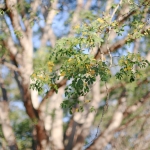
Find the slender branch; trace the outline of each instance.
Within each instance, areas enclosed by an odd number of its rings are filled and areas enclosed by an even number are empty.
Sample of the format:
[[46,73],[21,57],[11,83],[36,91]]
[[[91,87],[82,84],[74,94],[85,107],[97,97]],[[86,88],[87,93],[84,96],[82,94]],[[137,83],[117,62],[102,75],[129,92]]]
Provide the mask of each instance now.
[[55,0],[55,1],[51,3],[52,10],[51,11],[50,10],[46,19],[46,24],[43,30],[43,34],[41,40],[41,47],[45,46],[45,45],[48,39],[49,41],[50,39],[51,45],[53,48],[54,46],[56,41],[56,37],[54,33],[53,34],[52,26],[50,29],[50,25],[51,25],[54,18],[56,14],[56,10],[52,8],[56,8],[57,6],[58,0]]
[[[125,37],[125,38],[118,41],[110,46],[109,45],[110,49],[109,47],[110,52],[113,52],[122,47],[126,42],[128,38],[129,37]],[[101,49],[102,52],[103,50],[103,54],[108,54],[108,51],[105,45],[103,45]],[[99,50],[98,51],[96,55],[95,54],[95,59],[99,59],[101,54]],[[147,30],[150,29],[150,26],[147,26],[140,32],[143,33]],[[135,38],[134,40],[136,40]]]
[[124,113],[125,116],[127,116],[127,114],[131,114],[131,113],[136,111],[137,109],[141,107],[141,105],[147,101],[150,97],[150,91],[146,93],[139,101],[135,103],[131,106],[130,106],[127,108],[126,109]]
[[[55,91],[56,90],[52,89],[51,90],[50,89],[42,100],[39,106],[38,110],[40,110],[43,105],[45,104],[47,99],[51,96],[52,96]],[[61,82],[57,84],[58,89],[59,88],[63,86],[67,83],[67,79],[62,79],[64,80],[60,81]]]
[[149,114],[139,115],[133,116],[135,117],[131,119],[117,129],[116,132],[120,131],[126,128],[132,124],[133,123],[142,118],[146,118],[150,117],[150,112]]
[[120,0],[119,4],[117,6],[114,10],[111,16],[111,20],[112,20],[115,14],[122,2],[122,0]]
[[27,43],[29,42],[25,33],[22,29],[19,22],[19,15],[15,7],[17,4],[16,0],[11,0],[13,1],[7,0],[6,1],[6,6],[8,10],[10,10],[8,13],[15,31],[18,32],[20,32],[18,33],[22,36],[17,36],[19,40],[21,45],[23,48],[23,50],[28,49],[28,45]]
[[1,63],[10,69],[10,70],[18,72],[21,72],[21,69],[18,68],[14,65],[5,61],[1,61]]

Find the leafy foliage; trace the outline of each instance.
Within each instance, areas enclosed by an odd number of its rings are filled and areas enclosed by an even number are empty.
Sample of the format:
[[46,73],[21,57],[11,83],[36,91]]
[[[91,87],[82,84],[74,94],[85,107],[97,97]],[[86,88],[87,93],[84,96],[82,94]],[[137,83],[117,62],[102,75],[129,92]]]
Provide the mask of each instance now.
[[[100,59],[96,59],[90,54],[95,46],[101,46],[104,42],[105,38],[108,38],[110,30],[112,30],[120,36],[124,32],[124,28],[127,24],[124,24],[118,27],[119,24],[116,19],[115,21],[111,21],[111,16],[104,14],[103,18],[98,18],[94,21],[89,24],[83,23],[85,24],[77,25],[74,28],[76,35],[75,37],[63,38],[57,41],[54,50],[51,51],[49,61],[46,69],[42,68],[40,71],[36,72],[31,76],[33,80],[36,79],[35,83],[31,84],[31,88],[40,91],[46,83],[49,87],[57,92],[57,85],[56,83],[60,78],[62,76],[67,79],[71,82],[65,89],[65,94],[66,98],[70,99],[75,98],[86,95],[90,90],[90,86],[95,82],[96,76],[100,76],[101,81],[107,82],[111,76],[111,68],[107,65],[105,60]],[[141,76],[140,68],[144,68],[148,65],[150,65],[148,61],[143,59],[140,54],[128,53],[128,56],[122,56],[119,61],[119,66],[121,67],[120,71],[116,75],[117,79],[121,80],[125,77],[127,77],[128,81],[132,82]],[[133,34],[129,34],[126,43],[128,44],[132,42],[136,38],[142,37],[147,34],[148,30],[143,32],[142,31],[144,24],[140,23],[135,20],[131,25],[134,30]],[[62,109],[67,107],[71,108],[79,102],[77,101],[70,102],[67,100],[62,103]],[[59,68],[61,72],[59,72],[53,68],[62,57],[64,60]],[[88,54],[85,52],[88,51]]]
[[[33,38],[37,33],[41,33],[44,29],[35,22],[41,20],[40,16],[44,17],[46,24],[46,18],[50,10],[47,6],[39,6],[37,13],[33,12],[32,7],[28,1],[21,0],[17,4],[6,10],[0,10],[0,17],[8,17],[13,26],[8,25],[8,28],[13,28],[13,34],[15,34],[15,38],[12,38],[13,42],[11,43],[13,51],[16,47],[15,58],[12,54],[8,54],[9,59],[5,58],[6,52],[7,38],[9,38],[10,34],[0,34],[0,38],[3,42],[0,42],[0,57],[5,60],[11,62],[11,66],[8,62],[8,66],[22,71],[16,73],[18,76],[18,83],[21,82],[21,86],[24,86],[23,75],[21,74],[24,68],[21,67],[26,65],[17,63],[16,57],[22,56],[24,49],[22,46],[20,41],[24,38],[22,32],[27,33],[27,43],[32,45],[35,53],[34,66],[34,71],[31,77],[32,80],[30,88],[37,91],[41,94],[46,94],[50,91],[58,92],[59,85],[58,82],[63,79],[67,80],[67,84],[64,95],[65,99],[61,104],[61,108],[69,110],[70,114],[76,112],[83,113],[85,106],[88,112],[97,113],[98,121],[103,119],[99,118],[99,114],[103,114],[104,107],[109,96],[102,98],[104,105],[100,105],[98,112],[90,103],[92,96],[87,96],[90,92],[92,86],[96,80],[96,76],[100,76],[101,81],[100,86],[103,87],[107,83],[111,84],[112,80],[115,86],[119,84],[127,90],[128,105],[132,105],[145,95],[148,91],[150,85],[137,82],[148,82],[149,74],[143,75],[145,71],[149,72],[149,68],[147,67],[150,63],[146,60],[138,53],[129,53],[123,57],[125,51],[121,48],[121,54],[119,62],[117,65],[120,70],[113,77],[112,68],[112,57],[111,53],[124,44],[124,43],[111,49],[111,44],[115,46],[115,42],[116,42],[125,37],[126,44],[132,45],[137,38],[141,38],[146,44],[150,42],[145,40],[149,35],[150,31],[147,27],[148,23],[146,20],[146,14],[149,9],[149,3],[141,0],[136,4],[134,0],[123,0],[122,3],[110,5],[110,11],[111,15],[107,12],[102,12],[103,8],[97,11],[91,7],[90,11],[86,11],[84,10],[79,13],[82,23],[79,23],[74,26],[71,36],[62,38],[57,41],[55,47],[53,48],[46,47],[46,50],[42,48],[38,51],[30,42],[31,38],[30,33],[33,28]],[[15,117],[10,119],[15,122],[11,122],[15,133],[19,149],[30,149],[34,138],[32,136],[32,131],[38,120],[39,120],[45,123],[44,111],[39,109],[31,111],[29,111],[27,107],[32,106],[32,103],[26,106],[27,113],[38,113],[32,116],[38,117],[32,123],[28,118],[18,119],[23,117]],[[19,29],[15,28],[13,20],[9,15],[13,9],[16,9],[19,15],[19,22],[21,25]],[[110,104],[112,99],[116,102],[123,88],[119,88],[110,92]],[[116,108],[109,108],[109,112],[103,122],[104,126],[108,126],[109,123]],[[126,124],[131,119],[140,114],[144,110],[142,109],[137,113],[128,115],[128,117],[123,120],[122,125]],[[54,120],[57,119],[55,108],[50,113],[46,114]],[[21,99],[20,95],[26,93],[27,87],[21,90],[19,97],[15,96],[15,99]],[[92,55],[95,48],[97,49],[97,54],[100,53],[102,57],[100,58]],[[73,16],[73,12],[71,9],[70,17],[66,22],[66,26],[70,23]],[[124,14],[123,5],[129,10],[127,14]],[[0,128],[0,140],[2,141],[4,137]],[[13,91],[7,90],[14,95],[15,91],[20,92],[13,87]],[[49,137],[45,140],[51,139],[51,131],[46,133]],[[111,33],[117,35],[114,40],[111,36],[110,38]],[[80,95],[84,97],[84,100],[79,100]],[[37,134],[37,140],[41,139],[40,135]],[[38,31],[34,31],[36,27],[34,26],[38,26]],[[16,71],[12,71],[9,76],[13,77],[12,73]],[[102,94],[108,95],[105,90]],[[54,2],[55,1],[51,0],[51,7]],[[21,114],[18,110],[15,114]],[[106,1],[100,2],[105,5]],[[66,1],[59,1],[59,4]],[[140,51],[144,51],[140,46]],[[110,65],[106,62],[110,60]],[[87,145],[89,141],[85,139]],[[32,98],[32,95],[29,99],[29,102]],[[11,81],[7,81],[8,85]],[[52,143],[55,141],[47,141]],[[106,57],[107,61],[103,58]],[[54,126],[52,123],[52,129]],[[82,126],[84,130],[84,124]],[[126,136],[128,141],[129,138]],[[64,10],[62,10],[62,15]]]
[[139,70],[140,68],[144,68],[148,65],[150,65],[150,63],[146,60],[141,57],[140,54],[136,54],[128,53],[128,55],[126,56],[122,56],[119,62],[120,67],[121,67],[120,71],[116,74],[116,78],[121,80],[124,77],[128,77],[130,82],[136,81],[135,80],[135,79],[140,77],[142,75]]

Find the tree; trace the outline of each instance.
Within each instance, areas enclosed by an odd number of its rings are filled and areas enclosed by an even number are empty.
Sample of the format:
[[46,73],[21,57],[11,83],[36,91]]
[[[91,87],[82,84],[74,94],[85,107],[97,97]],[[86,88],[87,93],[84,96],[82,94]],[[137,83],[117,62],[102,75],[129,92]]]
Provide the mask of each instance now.
[[[77,2],[65,0],[56,1],[23,1],[7,0],[0,5],[1,11],[1,60],[0,58],[2,75],[0,80],[3,98],[1,100],[1,104],[7,105],[6,109],[0,108],[1,113],[0,120],[2,131],[2,135],[10,149],[31,149],[44,150],[49,149],[56,150],[60,149],[71,150],[69,149],[77,150],[81,149],[98,150],[110,147],[113,149],[141,149],[141,147],[147,149],[150,147],[149,143],[145,144],[149,134],[147,127],[149,123],[148,101],[150,96],[149,87],[149,62],[150,58],[149,47],[149,34],[150,30],[148,16],[149,18],[149,1],[142,0],[138,2],[134,1],[121,0],[117,3],[111,0],[105,1],[94,1],[89,0],[85,2],[81,0],[77,0]],[[12,102],[18,99],[23,103],[26,113],[22,110],[18,108],[18,112],[12,107],[9,112],[8,106],[9,104],[8,99]],[[11,94],[7,99],[6,95],[7,93]],[[24,120],[16,113],[19,112]],[[64,123],[63,118],[69,120]],[[5,150],[6,144],[2,144]],[[9,113],[11,114],[9,119]]]

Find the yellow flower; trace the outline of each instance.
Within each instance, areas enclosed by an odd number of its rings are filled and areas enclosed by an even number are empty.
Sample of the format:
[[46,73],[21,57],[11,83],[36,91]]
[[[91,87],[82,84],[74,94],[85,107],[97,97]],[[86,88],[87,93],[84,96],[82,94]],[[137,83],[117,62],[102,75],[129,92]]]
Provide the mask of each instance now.
[[90,102],[90,100],[86,100],[83,102],[88,103]]
[[109,74],[111,73],[110,70],[105,71]]
[[123,62],[126,64],[127,64],[127,61]]
[[86,32],[81,33],[84,35],[85,35],[88,33]]
[[38,77],[40,80],[44,80],[44,79],[43,75],[39,75]]
[[145,25],[141,24],[140,23],[139,28],[141,28]]
[[76,112],[79,112],[79,110],[80,109],[76,108]]
[[111,24],[114,28],[116,25],[116,23],[114,22]]
[[48,67],[50,73],[51,71],[52,73],[52,67]]
[[45,77],[45,81],[48,81],[49,80],[49,76],[47,74]]
[[94,69],[93,71],[92,69],[90,72],[91,75],[94,75],[95,73]]
[[87,74],[91,75],[91,76],[95,75],[95,71],[94,70],[90,70]]
[[146,33],[145,31],[144,35],[148,35],[147,31]]
[[61,72],[60,75],[61,76],[65,76],[66,73],[65,72]]
[[52,71],[54,64],[53,62],[49,61],[47,63],[49,71],[49,72],[53,72]]
[[49,60],[47,64],[50,68],[51,65],[51,67],[54,66],[54,63],[50,61]]
[[73,59],[71,58],[69,58],[68,61],[69,62]]
[[90,65],[86,65],[86,68],[89,69],[90,67]]
[[90,67],[93,67],[94,65],[95,64],[90,64]]
[[86,84],[88,83],[84,82],[84,86],[88,85]]
[[141,61],[141,57],[139,56],[137,57],[138,61]]
[[56,85],[51,83],[50,82],[49,86],[54,87]]
[[81,26],[77,25],[73,28],[75,29],[79,29],[80,27]]
[[101,23],[104,23],[104,20],[102,18],[98,18],[97,21]]
[[131,67],[127,67],[127,70],[131,70],[132,68]]
[[31,77],[36,78],[37,76],[34,72],[31,76]]
[[135,76],[138,78],[141,76],[138,74]]

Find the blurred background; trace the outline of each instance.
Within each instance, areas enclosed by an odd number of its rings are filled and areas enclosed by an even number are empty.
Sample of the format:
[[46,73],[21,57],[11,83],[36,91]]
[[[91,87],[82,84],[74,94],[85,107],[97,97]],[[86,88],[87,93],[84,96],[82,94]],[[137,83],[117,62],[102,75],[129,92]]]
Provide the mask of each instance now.
[[[49,58],[50,53],[54,50],[55,45],[58,40],[63,37],[71,37],[75,36],[73,27],[84,23],[89,24],[95,20],[102,17],[111,14],[120,1],[118,0],[25,0],[0,0],[0,92],[0,150],[57,150],[79,150],[83,149],[92,150],[150,150],[150,97],[150,67],[141,70],[143,76],[131,83],[126,80],[128,79],[117,80],[114,75],[120,68],[117,66],[119,58],[123,55],[127,55],[128,52],[139,53],[146,59],[150,61],[150,37],[147,30],[150,29],[149,16],[150,18],[150,0],[125,0],[114,15],[114,19],[118,21],[118,26],[123,28],[122,35],[118,36],[115,32],[111,32],[108,43],[104,41],[101,50],[105,55],[106,63],[109,58],[107,47],[109,45],[113,61],[111,69],[112,77],[108,82],[106,87],[105,83],[100,81],[98,76],[86,98],[79,97],[79,100],[84,101],[84,112],[76,112],[71,115],[68,109],[62,109],[60,106],[64,99],[65,101],[64,91],[68,82],[63,78],[59,83],[59,88],[57,94],[50,89],[47,93],[44,92],[39,94],[29,88],[31,81],[30,76],[36,68],[40,68],[44,67]],[[135,37],[129,45],[126,44],[128,35],[135,32],[136,26],[139,26],[138,22],[141,22],[141,32],[145,32],[145,36],[140,38]],[[92,55],[96,56],[99,52],[99,48],[95,46]],[[64,60],[62,58],[55,67],[58,68]],[[104,112],[106,101],[108,104],[108,110]],[[95,111],[90,112],[91,105]],[[104,35],[99,35],[102,37],[106,40]],[[88,49],[85,53],[89,54]],[[47,89],[46,85],[44,88]]]

